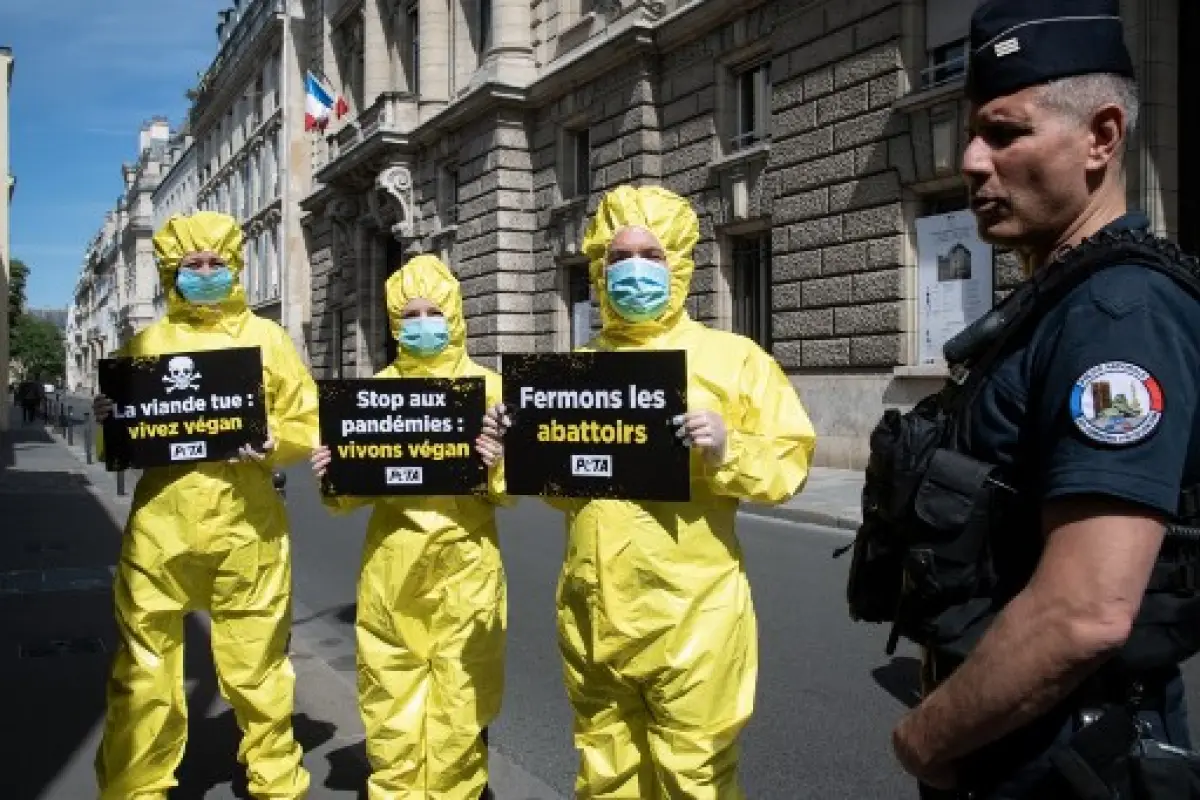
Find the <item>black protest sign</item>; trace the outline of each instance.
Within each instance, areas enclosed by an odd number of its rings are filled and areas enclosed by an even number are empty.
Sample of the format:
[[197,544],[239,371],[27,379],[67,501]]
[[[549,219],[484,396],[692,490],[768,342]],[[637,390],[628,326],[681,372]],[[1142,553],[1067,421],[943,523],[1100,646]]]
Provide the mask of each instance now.
[[505,405],[513,424],[504,437],[507,487],[509,494],[666,501],[689,501],[689,452],[679,439],[671,419],[686,412],[686,363],[683,351],[642,351],[507,355],[503,359]]
[[464,495],[487,493],[487,470],[474,448],[485,409],[485,380],[480,377],[453,379],[413,378],[356,379],[319,381],[321,442],[330,448],[331,460],[321,489],[328,494],[360,496],[404,495]]
[[255,347],[107,359],[99,361],[99,381],[101,393],[113,401],[113,414],[104,424],[106,466],[111,470],[177,465],[184,463],[222,461],[236,456],[239,449],[248,444],[259,450],[268,437],[261,350]]

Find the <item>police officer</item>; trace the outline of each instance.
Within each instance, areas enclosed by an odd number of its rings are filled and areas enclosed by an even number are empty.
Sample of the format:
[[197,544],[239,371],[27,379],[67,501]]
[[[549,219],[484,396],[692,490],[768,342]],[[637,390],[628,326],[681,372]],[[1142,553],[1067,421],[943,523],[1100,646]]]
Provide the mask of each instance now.
[[[972,404],[964,439],[970,456],[1000,466],[1016,493],[1017,520],[993,535],[998,613],[965,659],[927,648],[925,697],[893,730],[893,749],[902,766],[923,784],[923,795],[981,798],[1074,797],[1055,754],[1093,719],[1088,710],[1122,702],[1128,687],[1138,686],[1143,731],[1161,742],[1190,748],[1180,672],[1174,663],[1142,674],[1112,676],[1113,658],[1127,646],[1169,524],[1179,511],[1181,491],[1200,481],[1197,452],[1200,302],[1167,274],[1123,261],[1092,273],[1036,318],[1032,333],[996,361]],[[968,144],[961,164],[982,239],[1018,252],[1028,276],[1051,272],[1085,239],[1149,227],[1145,215],[1127,209],[1123,170],[1138,111],[1138,95],[1116,0],[987,0],[976,9],[971,22],[967,93],[971,105]]]

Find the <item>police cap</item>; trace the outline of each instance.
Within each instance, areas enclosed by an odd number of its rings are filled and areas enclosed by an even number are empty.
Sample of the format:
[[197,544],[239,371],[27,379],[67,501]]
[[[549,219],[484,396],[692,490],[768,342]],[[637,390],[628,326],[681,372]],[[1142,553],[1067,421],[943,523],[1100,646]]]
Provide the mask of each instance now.
[[971,22],[966,87],[967,96],[974,104],[981,105],[999,96],[1014,93],[1030,86],[1061,78],[1091,73],[1112,73],[1128,77],[1134,77],[1132,61],[1125,44],[1118,0],[985,0],[974,12]]

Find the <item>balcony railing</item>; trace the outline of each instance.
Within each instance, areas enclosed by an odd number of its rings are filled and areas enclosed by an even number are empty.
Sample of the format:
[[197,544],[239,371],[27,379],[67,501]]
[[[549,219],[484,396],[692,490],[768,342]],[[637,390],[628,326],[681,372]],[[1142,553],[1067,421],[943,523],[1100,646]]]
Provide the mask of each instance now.
[[329,156],[331,161],[380,132],[391,132],[402,133],[412,131],[418,124],[418,111],[417,96],[409,92],[386,92],[380,94],[375,103],[365,109],[329,138]]

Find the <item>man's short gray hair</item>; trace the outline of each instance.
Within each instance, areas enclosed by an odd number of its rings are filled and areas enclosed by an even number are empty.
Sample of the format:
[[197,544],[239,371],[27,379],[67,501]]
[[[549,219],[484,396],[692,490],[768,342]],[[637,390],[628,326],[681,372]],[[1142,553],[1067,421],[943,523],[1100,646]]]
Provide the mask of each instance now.
[[1086,124],[1094,113],[1105,105],[1114,104],[1123,110],[1126,120],[1126,142],[1134,134],[1138,120],[1140,99],[1136,80],[1110,73],[1100,73],[1068,77],[1055,80],[1043,85],[1039,100],[1043,105],[1068,115],[1082,124]]

